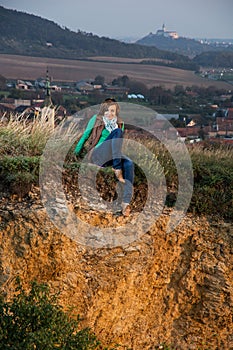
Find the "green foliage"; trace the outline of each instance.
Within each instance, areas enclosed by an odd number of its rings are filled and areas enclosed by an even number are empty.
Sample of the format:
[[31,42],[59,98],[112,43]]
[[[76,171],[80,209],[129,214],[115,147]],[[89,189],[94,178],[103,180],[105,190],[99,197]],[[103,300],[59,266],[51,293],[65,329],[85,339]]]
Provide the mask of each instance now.
[[224,157],[224,150],[221,151],[222,155],[221,158],[216,151],[212,150],[212,155],[208,154],[207,156],[203,150],[202,154],[192,154],[192,158],[194,175],[194,190],[190,206],[190,210],[196,213],[200,214],[215,215],[227,219],[233,219],[233,165],[232,156]]
[[11,157],[5,156],[0,159],[0,178],[1,182],[2,190],[7,189],[11,193],[17,194],[21,197],[25,196],[30,190],[33,183],[37,183],[39,175],[39,166],[40,158],[37,156],[31,157],[25,156],[21,156]]
[[0,159],[0,173],[9,173],[14,174],[20,172],[26,172],[33,173],[38,176],[38,169],[40,158],[37,156],[31,156],[33,157],[25,156],[21,156],[11,157],[5,156]]
[[95,335],[88,328],[80,329],[80,321],[78,317],[74,318],[70,313],[65,313],[58,304],[56,295],[51,295],[48,285],[44,284],[40,284],[33,282],[29,291],[27,292],[23,288],[18,278],[17,281],[17,287],[12,301],[4,301],[3,297],[0,298],[0,350],[30,350],[34,349],[41,350],[88,350],[101,349],[100,344]]

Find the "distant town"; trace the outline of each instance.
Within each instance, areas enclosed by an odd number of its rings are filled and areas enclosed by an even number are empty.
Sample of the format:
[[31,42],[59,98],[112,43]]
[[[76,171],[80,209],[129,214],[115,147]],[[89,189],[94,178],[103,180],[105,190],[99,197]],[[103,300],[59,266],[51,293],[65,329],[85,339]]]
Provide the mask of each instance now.
[[[154,109],[156,113],[163,115],[176,128],[180,140],[193,143],[205,140],[209,140],[227,143],[233,143],[233,90],[220,90],[212,86],[205,88],[196,86],[190,87],[176,86],[174,90],[166,89],[160,86],[149,89],[143,84],[139,82],[132,81],[126,76],[122,76],[113,80],[111,84],[106,84],[103,76],[98,76],[93,79],[80,80],[72,84],[68,83],[51,82],[48,70],[46,76],[38,78],[34,81],[18,80],[14,81],[10,80],[5,81],[5,86],[1,83],[2,87],[0,93],[0,114],[1,118],[8,118],[14,115],[21,115],[25,118],[31,119],[39,117],[45,107],[54,111],[56,122],[60,122],[64,119],[71,117],[81,110],[95,104],[101,103],[103,99],[110,96],[114,96],[118,101],[141,104],[146,107]],[[155,120],[155,127],[157,130],[159,125],[163,130],[163,125],[162,121]],[[143,126],[143,117],[141,121]],[[165,133],[169,133],[168,129]]]

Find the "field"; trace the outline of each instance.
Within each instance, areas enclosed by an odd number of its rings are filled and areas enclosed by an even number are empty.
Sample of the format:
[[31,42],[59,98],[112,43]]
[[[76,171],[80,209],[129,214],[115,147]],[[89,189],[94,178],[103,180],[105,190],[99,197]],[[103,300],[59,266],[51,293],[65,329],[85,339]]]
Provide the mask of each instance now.
[[119,76],[126,75],[131,79],[137,80],[143,82],[150,88],[154,86],[162,85],[167,88],[172,88],[176,85],[190,86],[195,85],[206,87],[212,85],[220,88],[224,88],[228,89],[232,86],[224,82],[212,81],[200,77],[190,71],[161,66],[146,65],[138,64],[139,60],[108,57],[92,57],[92,61],[78,60],[69,60],[49,58],[34,57],[11,55],[0,55],[0,74],[9,79],[13,79],[34,80],[40,77],[45,77],[47,67],[49,70],[49,75],[52,76],[54,81],[67,82],[75,82],[82,79],[94,78],[98,75],[105,76],[105,82],[109,83],[115,78]]

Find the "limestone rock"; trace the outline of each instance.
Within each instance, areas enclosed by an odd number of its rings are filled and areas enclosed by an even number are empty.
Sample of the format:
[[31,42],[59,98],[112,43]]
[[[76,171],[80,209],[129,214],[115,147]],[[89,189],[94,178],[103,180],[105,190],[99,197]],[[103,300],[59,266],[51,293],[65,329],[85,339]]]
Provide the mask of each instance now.
[[[233,349],[233,269],[233,252],[232,248],[233,236],[232,223],[216,222],[203,218],[187,215],[177,228],[171,233],[167,234],[165,229],[170,210],[165,210],[149,231],[141,235],[139,239],[124,247],[102,248],[97,249],[77,244],[57,229],[49,219],[39,200],[29,202],[2,204],[0,226],[1,230],[0,253],[0,288],[9,299],[12,294],[14,276],[20,275],[26,287],[33,278],[40,282],[48,282],[53,292],[60,290],[60,302],[64,307],[75,306],[77,314],[81,315],[83,326],[90,326],[102,342],[106,344],[118,343],[136,350],[145,350],[154,349],[164,343],[175,346],[176,349],[185,350],[199,349],[224,350]],[[80,215],[87,220],[95,220],[97,224],[107,225],[111,223],[112,215],[87,211],[78,206],[75,210],[75,215]],[[125,224],[116,220],[116,226]]]

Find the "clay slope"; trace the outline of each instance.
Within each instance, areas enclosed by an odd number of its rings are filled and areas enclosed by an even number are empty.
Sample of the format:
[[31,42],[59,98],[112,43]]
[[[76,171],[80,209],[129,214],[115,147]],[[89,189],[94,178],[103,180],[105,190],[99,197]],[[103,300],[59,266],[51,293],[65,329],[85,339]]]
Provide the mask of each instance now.
[[[0,286],[9,298],[12,294],[14,277],[19,273],[26,287],[32,279],[49,282],[53,291],[60,291],[60,301],[64,307],[73,305],[82,318],[82,325],[89,325],[104,344],[118,343],[134,350],[153,349],[159,344],[164,343],[172,345],[181,350],[192,349],[233,349],[232,317],[233,277],[232,267],[233,263],[232,247],[233,231],[232,223],[216,222],[188,215],[172,233],[166,233],[166,225],[171,211],[166,208],[148,232],[129,245],[110,248],[100,248],[96,249],[78,244],[58,230],[52,223],[38,198],[20,202],[3,201],[1,207],[1,265]],[[94,211],[87,211],[78,204],[73,212],[84,220],[111,225],[113,218],[112,214],[101,215]],[[124,225],[124,219],[114,219],[116,224]]]

